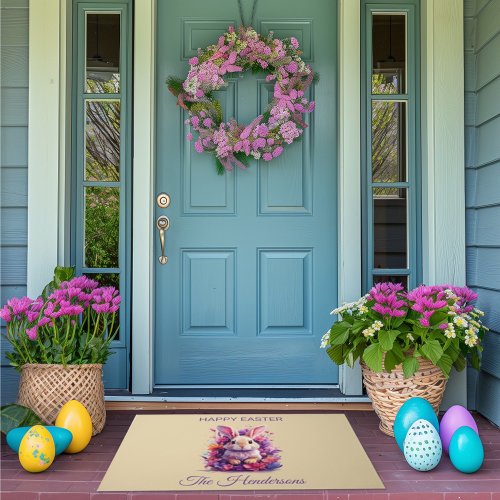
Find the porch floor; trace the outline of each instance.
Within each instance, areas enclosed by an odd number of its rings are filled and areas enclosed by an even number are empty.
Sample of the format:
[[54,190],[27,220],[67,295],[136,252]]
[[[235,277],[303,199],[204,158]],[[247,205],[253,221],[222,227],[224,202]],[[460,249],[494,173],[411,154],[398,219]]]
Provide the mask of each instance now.
[[[132,411],[108,411],[107,425],[101,434],[93,438],[87,449],[78,455],[60,455],[48,471],[38,474],[30,474],[22,469],[16,455],[7,446],[2,435],[1,454],[1,500],[48,500],[53,499],[84,500],[96,498],[104,500],[143,500],[154,499],[177,500],[249,500],[253,498],[275,500],[354,500],[358,499],[395,500],[451,500],[455,499],[500,500],[500,431],[481,416],[475,415],[485,450],[485,461],[481,470],[471,475],[463,474],[454,469],[446,455],[438,467],[429,473],[417,472],[408,466],[394,439],[383,434],[378,429],[378,418],[373,411],[344,411],[364,448],[385,485],[385,491],[375,490],[355,490],[272,492],[186,492],[179,493],[167,492],[97,493],[97,489],[136,412]],[[153,410],[140,413],[158,413]],[[326,410],[324,413],[341,413]]]

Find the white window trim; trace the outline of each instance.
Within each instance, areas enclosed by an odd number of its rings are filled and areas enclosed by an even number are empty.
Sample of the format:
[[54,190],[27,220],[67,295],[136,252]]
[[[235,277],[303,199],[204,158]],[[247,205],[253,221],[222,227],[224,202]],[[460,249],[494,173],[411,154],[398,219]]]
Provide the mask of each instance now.
[[[423,247],[424,281],[429,284],[448,282],[465,284],[465,245],[463,41],[463,0],[426,0],[422,5],[422,100],[424,104],[422,117],[423,175]],[[28,293],[35,296],[50,279],[54,265],[65,262],[68,234],[66,230],[69,212],[66,202],[66,170],[69,147],[67,128],[68,77],[66,63],[67,42],[71,27],[66,0],[30,0],[29,91],[28,246]],[[133,197],[134,253],[133,257],[132,326],[132,392],[146,395],[152,388],[154,248],[153,199],[155,44],[155,0],[136,0],[135,5],[134,89],[134,193]],[[348,301],[359,297],[361,289],[360,129],[360,4],[352,0],[339,0],[339,191],[339,301]],[[353,370],[341,368],[340,373],[341,387],[346,394],[359,394],[361,389],[359,367]],[[465,395],[462,381],[458,390]]]

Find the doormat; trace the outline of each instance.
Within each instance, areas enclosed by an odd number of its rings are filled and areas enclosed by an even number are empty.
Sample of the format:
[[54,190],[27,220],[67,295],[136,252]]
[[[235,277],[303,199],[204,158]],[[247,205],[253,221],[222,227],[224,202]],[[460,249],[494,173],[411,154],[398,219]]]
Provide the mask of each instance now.
[[384,486],[345,416],[340,414],[224,415],[136,415],[97,491],[192,491],[352,489],[384,489]]

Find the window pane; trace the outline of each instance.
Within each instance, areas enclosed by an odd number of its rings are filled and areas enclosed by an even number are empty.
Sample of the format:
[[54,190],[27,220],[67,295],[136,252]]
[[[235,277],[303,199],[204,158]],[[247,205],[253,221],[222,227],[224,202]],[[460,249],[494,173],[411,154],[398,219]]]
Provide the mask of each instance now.
[[120,92],[120,13],[86,13],[86,92],[93,93],[116,93]]
[[372,14],[372,94],[394,94],[406,92],[406,14]]
[[[116,273],[103,273],[91,274],[87,273],[87,276],[92,279],[97,280],[101,286],[112,286],[119,290],[120,290],[119,284],[120,282],[120,275]],[[115,340],[119,340],[119,325],[120,323],[119,318],[120,314],[116,314],[115,319],[113,325],[108,325],[109,331],[112,332],[116,332]],[[123,304],[123,298],[122,301]]]
[[94,181],[120,181],[120,102],[113,100],[87,100],[85,110],[86,114],[85,119],[85,180]]
[[402,284],[407,291],[408,287],[408,276],[383,275],[374,275],[373,278],[373,283],[374,285],[381,282],[385,282],[398,283]]
[[374,268],[389,269],[406,269],[408,264],[407,239],[407,190],[395,188],[375,188],[373,191],[373,199],[374,241]]
[[407,178],[406,143],[406,102],[384,101],[372,101],[372,174],[373,182],[405,182]]
[[84,267],[93,268],[117,268],[119,264],[118,258],[119,238],[119,218],[120,214],[119,205],[119,188],[115,187],[85,187],[85,221],[84,244]]

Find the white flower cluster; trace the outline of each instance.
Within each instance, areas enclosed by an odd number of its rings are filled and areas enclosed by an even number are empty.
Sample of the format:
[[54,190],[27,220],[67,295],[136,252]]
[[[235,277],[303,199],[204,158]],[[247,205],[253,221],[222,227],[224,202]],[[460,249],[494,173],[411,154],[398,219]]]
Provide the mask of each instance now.
[[384,326],[382,322],[377,320],[369,327],[363,330],[362,332],[365,337],[373,337],[376,332],[380,331],[383,327]]
[[457,295],[450,289],[447,289],[443,291],[445,293],[447,298],[449,299],[453,299],[455,302],[459,299]]
[[479,330],[474,326],[470,326],[466,331],[465,344],[470,347],[476,346],[478,342],[478,338],[477,334]]
[[[452,324],[454,323],[448,323],[448,328],[444,331],[444,335],[448,338],[456,338],[456,334],[454,325]],[[456,317],[455,319],[457,319]]]
[[345,313],[352,315],[354,311],[358,311],[364,313],[368,312],[368,308],[364,305],[367,301],[369,296],[368,294],[359,299],[358,301],[349,303],[344,303],[343,305],[336,308],[329,313],[332,315],[337,315]]
[[467,320],[464,314],[460,316],[455,316],[453,320],[454,324],[459,327],[467,328],[468,324]]
[[192,95],[196,95],[196,93],[200,87],[200,83],[197,76],[193,76],[192,78],[187,79],[184,83],[184,88],[186,92]]
[[320,348],[326,348],[327,344],[328,345],[330,337],[330,331],[327,331],[322,337],[321,341]]

